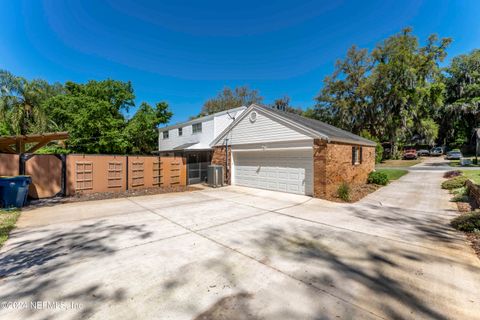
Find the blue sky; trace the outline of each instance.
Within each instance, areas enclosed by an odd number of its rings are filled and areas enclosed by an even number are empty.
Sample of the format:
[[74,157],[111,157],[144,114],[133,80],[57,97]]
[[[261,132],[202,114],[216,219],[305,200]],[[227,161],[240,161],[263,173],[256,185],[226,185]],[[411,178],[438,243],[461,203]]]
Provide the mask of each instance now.
[[396,1],[382,0],[360,1],[289,1],[194,1],[72,0],[66,1],[0,0],[0,68],[28,78],[43,78],[53,82],[77,81],[84,82],[90,79],[106,79],[131,80],[134,86],[138,104],[142,101],[151,102],[168,101],[174,113],[173,122],[181,121],[199,112],[204,101],[213,96],[225,86],[247,85],[260,91],[266,103],[284,95],[289,95],[294,106],[305,108],[313,105],[313,99],[321,88],[323,78],[332,72],[335,60],[343,57],[349,46],[354,45],[372,49],[376,43],[410,25],[422,41],[431,33],[455,39],[449,50],[449,57],[480,47],[480,2],[475,0]]

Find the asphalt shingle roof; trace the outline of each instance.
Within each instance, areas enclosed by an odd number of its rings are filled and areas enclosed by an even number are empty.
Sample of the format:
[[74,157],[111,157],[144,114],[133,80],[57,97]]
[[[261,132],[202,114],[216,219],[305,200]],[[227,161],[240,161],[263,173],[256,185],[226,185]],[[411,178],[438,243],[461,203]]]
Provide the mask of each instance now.
[[289,120],[293,121],[302,126],[303,126],[327,136],[330,141],[366,145],[375,147],[376,143],[372,141],[357,135],[341,129],[321,121],[304,117],[293,113],[281,111],[276,109],[265,107],[270,111],[276,114]]

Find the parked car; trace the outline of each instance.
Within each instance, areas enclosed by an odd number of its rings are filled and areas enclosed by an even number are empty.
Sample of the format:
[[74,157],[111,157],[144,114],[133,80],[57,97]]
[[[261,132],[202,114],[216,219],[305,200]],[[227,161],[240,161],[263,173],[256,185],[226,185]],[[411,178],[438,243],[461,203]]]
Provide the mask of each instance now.
[[430,151],[426,149],[421,149],[417,151],[417,156],[428,156],[430,155]]
[[448,151],[446,157],[444,157],[448,160],[460,160],[462,157],[462,153],[459,151]]
[[415,149],[406,149],[405,151],[404,149],[403,158],[404,160],[408,160],[417,159],[417,153]]
[[431,149],[430,154],[432,156],[441,156],[443,153],[443,149],[440,147],[436,147]]

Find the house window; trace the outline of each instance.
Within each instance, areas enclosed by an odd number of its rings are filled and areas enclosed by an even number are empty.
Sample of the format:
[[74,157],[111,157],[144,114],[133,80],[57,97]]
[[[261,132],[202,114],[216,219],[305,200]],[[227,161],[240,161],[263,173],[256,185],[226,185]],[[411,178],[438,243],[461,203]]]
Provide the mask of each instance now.
[[202,123],[197,123],[192,125],[192,132],[193,134],[197,133],[201,133],[202,131]]
[[167,130],[168,131],[163,131],[163,139],[168,139],[169,137],[169,131]]
[[178,136],[182,136],[183,134],[183,128],[178,128]]
[[363,159],[362,158],[363,154],[362,153],[362,147],[358,146],[354,146],[353,148],[352,146],[352,164],[355,165],[361,164]]

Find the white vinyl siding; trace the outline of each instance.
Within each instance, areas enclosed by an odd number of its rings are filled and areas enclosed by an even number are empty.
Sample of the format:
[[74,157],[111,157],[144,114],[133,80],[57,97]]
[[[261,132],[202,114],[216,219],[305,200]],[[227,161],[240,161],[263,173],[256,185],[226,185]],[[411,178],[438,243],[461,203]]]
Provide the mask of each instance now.
[[[222,112],[221,114],[204,117],[204,120],[198,119],[181,124],[165,128],[159,128],[159,151],[170,150],[182,145],[192,143],[198,143],[201,148],[209,148],[210,143],[233,122],[232,118],[236,118],[247,108],[238,108],[228,112],[229,114]],[[201,132],[193,132],[192,124],[199,123],[194,121],[201,121]],[[169,129],[169,139],[164,140],[162,132]]]
[[181,145],[189,143],[199,143],[203,145],[208,147],[209,143],[213,140],[213,133],[214,129],[213,120],[203,122],[202,132],[193,134],[191,125],[182,128],[182,134],[180,137],[177,129],[173,129],[169,131],[169,139],[162,139],[162,134],[160,134],[159,139],[159,150],[171,150]]
[[[260,112],[257,112],[256,121],[251,121],[249,114],[248,114],[230,130],[226,137],[229,139],[229,144],[232,145],[249,144],[270,142],[283,141],[290,141],[311,139],[312,138],[289,126],[279,122]],[[224,138],[216,144],[219,145],[224,144]]]
[[313,195],[313,149],[295,149],[297,150],[243,151],[233,152],[234,170],[233,184],[237,185],[298,194]]
[[232,123],[234,119],[238,118],[245,110],[243,109],[241,110],[228,112],[228,114],[223,114],[214,118],[214,124],[215,128],[214,133],[215,138],[220,134]]

